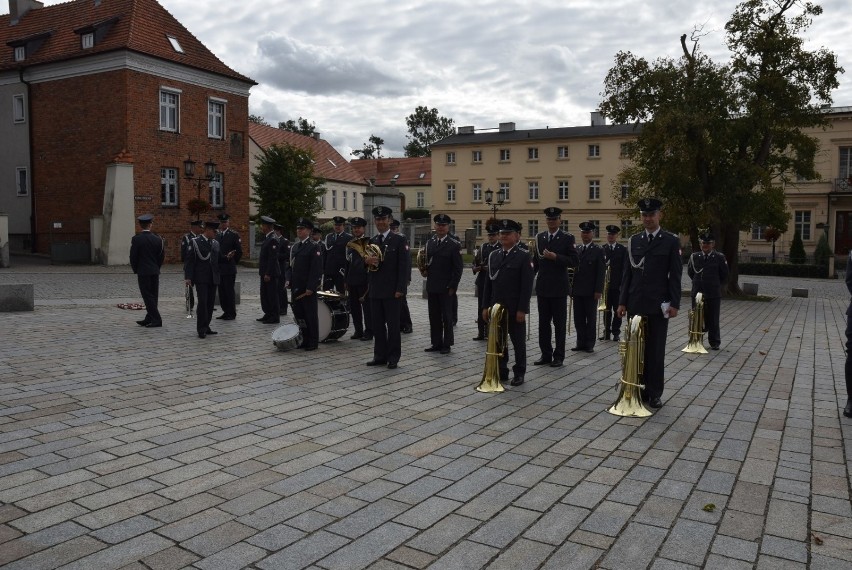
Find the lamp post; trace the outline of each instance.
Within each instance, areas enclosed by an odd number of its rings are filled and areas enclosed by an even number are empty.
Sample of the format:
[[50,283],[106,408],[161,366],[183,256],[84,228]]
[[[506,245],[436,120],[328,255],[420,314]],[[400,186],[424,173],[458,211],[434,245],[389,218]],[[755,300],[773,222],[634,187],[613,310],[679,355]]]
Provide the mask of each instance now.
[[[197,189],[196,204],[199,205],[201,201],[200,194],[202,186],[202,182],[208,182],[208,187],[215,177],[216,173],[216,164],[210,158],[204,165],[204,176],[195,177],[195,163],[190,156],[184,162],[184,178],[188,181],[195,181]],[[196,217],[200,218],[201,212],[207,209],[195,208]]]
[[486,205],[492,209],[492,216],[496,221],[496,213],[498,209],[504,205],[506,196],[505,195],[505,191],[502,187],[497,193],[497,198],[495,202],[494,197],[494,192],[489,188],[484,192],[485,196],[485,201]]

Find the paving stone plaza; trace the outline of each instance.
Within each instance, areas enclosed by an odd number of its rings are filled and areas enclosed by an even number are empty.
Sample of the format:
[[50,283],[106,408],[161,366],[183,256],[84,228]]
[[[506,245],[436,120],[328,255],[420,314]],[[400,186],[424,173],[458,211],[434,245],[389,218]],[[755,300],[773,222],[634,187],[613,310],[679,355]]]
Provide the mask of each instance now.
[[[615,342],[599,342],[594,354],[569,353],[564,368],[529,367],[526,384],[497,395],[474,392],[483,371],[485,343],[473,341],[476,301],[469,269],[462,284],[456,342],[450,355],[422,352],[429,345],[426,300],[410,296],[415,333],[403,336],[403,353],[398,370],[364,366],[372,356],[372,344],[344,338],[312,352],[276,350],[269,336],[275,327],[254,321],[260,314],[256,270],[241,268],[242,297],[236,321],[212,321],[218,336],[198,339],[193,321],[186,319],[180,267],[166,266],[160,289],[163,329],[136,327],[140,312],[116,308],[117,303],[141,301],[130,268],[52,266],[13,257],[13,267],[0,270],[0,284],[35,283],[36,311],[0,314],[0,567],[7,569],[325,569],[505,569],[852,568],[852,510],[850,492],[852,421],[840,415],[845,400],[843,334],[849,297],[843,282],[749,277],[772,302],[723,301],[722,350],[705,355],[685,354],[687,321],[685,309],[669,326],[664,407],[645,420],[618,418],[605,411],[615,399],[620,366]],[[538,357],[535,310],[528,347],[530,363]],[[809,298],[791,298],[791,286],[808,288]]]

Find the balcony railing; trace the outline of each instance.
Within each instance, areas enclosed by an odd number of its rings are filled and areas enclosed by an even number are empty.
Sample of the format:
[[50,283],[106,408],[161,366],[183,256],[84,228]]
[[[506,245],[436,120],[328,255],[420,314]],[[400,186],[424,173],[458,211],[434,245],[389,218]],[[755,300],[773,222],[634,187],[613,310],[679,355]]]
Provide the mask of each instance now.
[[852,192],[852,178],[837,178],[834,182],[834,187],[833,191],[838,193],[843,192],[843,193]]

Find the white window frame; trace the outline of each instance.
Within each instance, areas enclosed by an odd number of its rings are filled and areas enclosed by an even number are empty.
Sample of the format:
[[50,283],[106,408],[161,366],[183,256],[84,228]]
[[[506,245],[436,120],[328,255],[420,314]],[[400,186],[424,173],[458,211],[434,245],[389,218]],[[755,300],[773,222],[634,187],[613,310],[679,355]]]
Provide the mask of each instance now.
[[565,160],[569,159],[569,147],[567,146],[558,146],[557,149],[557,159],[561,160]]
[[18,62],[26,60],[26,46],[16,46],[14,49],[14,61]]
[[560,220],[560,229],[564,232],[569,233],[569,220],[564,218]]
[[455,165],[456,163],[456,153],[453,151],[450,151],[446,152],[446,163],[449,165]]
[[28,167],[16,167],[15,172],[15,177],[16,197],[25,197],[30,195],[30,187],[28,171]]
[[24,94],[15,94],[12,98],[12,109],[13,123],[19,124],[26,122],[26,102]]
[[527,229],[529,238],[537,235],[539,231],[538,226],[538,220],[534,219],[532,220],[528,220],[528,225]]
[[221,172],[216,172],[212,181],[211,179],[209,186],[210,190],[210,204],[212,208],[219,209],[224,208],[224,174]]
[[181,91],[176,89],[162,88],[159,91],[159,129],[162,131],[180,133],[180,105]]
[[533,161],[539,160],[539,151],[538,147],[528,147],[528,160]]
[[629,182],[622,181],[620,186],[621,194],[621,200],[628,200],[629,198],[631,188]]
[[538,181],[528,181],[528,201],[534,202],[538,202],[540,198],[540,190]]
[[161,169],[161,206],[175,207],[179,205],[179,185],[178,169],[174,168],[165,167]]
[[81,34],[81,49],[90,49],[94,47],[94,34],[95,33],[91,32]]
[[811,234],[811,230],[812,210],[794,210],[794,230],[799,229],[800,236],[803,241],[808,241],[812,239]]
[[475,230],[475,234],[478,238],[482,236],[482,220],[478,219],[472,221],[472,225],[474,230]]
[[357,205],[358,193],[354,191],[353,190],[352,201],[352,209],[357,212],[358,207]]
[[446,186],[446,195],[448,203],[456,203],[456,183],[448,183]]
[[839,169],[838,176],[842,179],[848,179],[852,174],[852,147],[848,146],[839,147]]
[[591,201],[600,201],[600,188],[601,184],[599,179],[588,179],[589,199]]
[[416,207],[421,209],[425,207],[425,192],[421,191],[417,191],[416,194]]
[[472,185],[472,202],[483,202],[483,197],[482,182],[473,182]]
[[589,220],[594,224],[593,237],[595,238],[599,238],[600,236],[600,221],[598,220]]
[[588,158],[601,158],[600,144],[588,144]]
[[557,180],[557,200],[562,201],[568,201],[570,194],[570,185],[568,180]]
[[503,190],[505,198],[504,199],[505,203],[510,201],[510,183],[508,182],[500,182],[499,185],[500,190]]
[[764,240],[763,233],[767,227],[753,222],[751,230],[751,240]]
[[348,191],[343,190],[345,191],[342,191],[342,208],[345,212],[348,208]]
[[320,201],[319,199],[320,205],[320,209],[325,211],[326,207],[326,194],[324,194],[320,196]]
[[222,140],[225,136],[226,100],[211,98],[208,101],[208,138],[212,138]]
[[500,162],[509,162],[511,159],[511,149],[500,149]]
[[481,163],[482,163],[482,151],[480,150],[473,150],[472,153],[472,162],[476,164]]
[[331,209],[333,210],[337,210],[337,203],[338,205],[337,198],[337,190],[332,190],[331,192],[332,200]]

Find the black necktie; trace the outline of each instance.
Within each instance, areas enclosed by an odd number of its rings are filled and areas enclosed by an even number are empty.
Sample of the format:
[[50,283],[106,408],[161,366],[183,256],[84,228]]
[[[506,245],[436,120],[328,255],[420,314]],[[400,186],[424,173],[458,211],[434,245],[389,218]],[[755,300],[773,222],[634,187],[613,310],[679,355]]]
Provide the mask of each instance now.
[[502,254],[503,256],[503,260],[505,260],[506,259],[508,255],[508,251],[507,250],[503,250]]
[[650,233],[648,235],[648,240],[649,244],[653,241],[654,237],[654,234]]
[[553,239],[553,234],[549,234],[548,242],[549,244],[552,243]]
[[380,245],[381,246],[383,242],[383,234],[379,234],[378,237],[378,245]]

